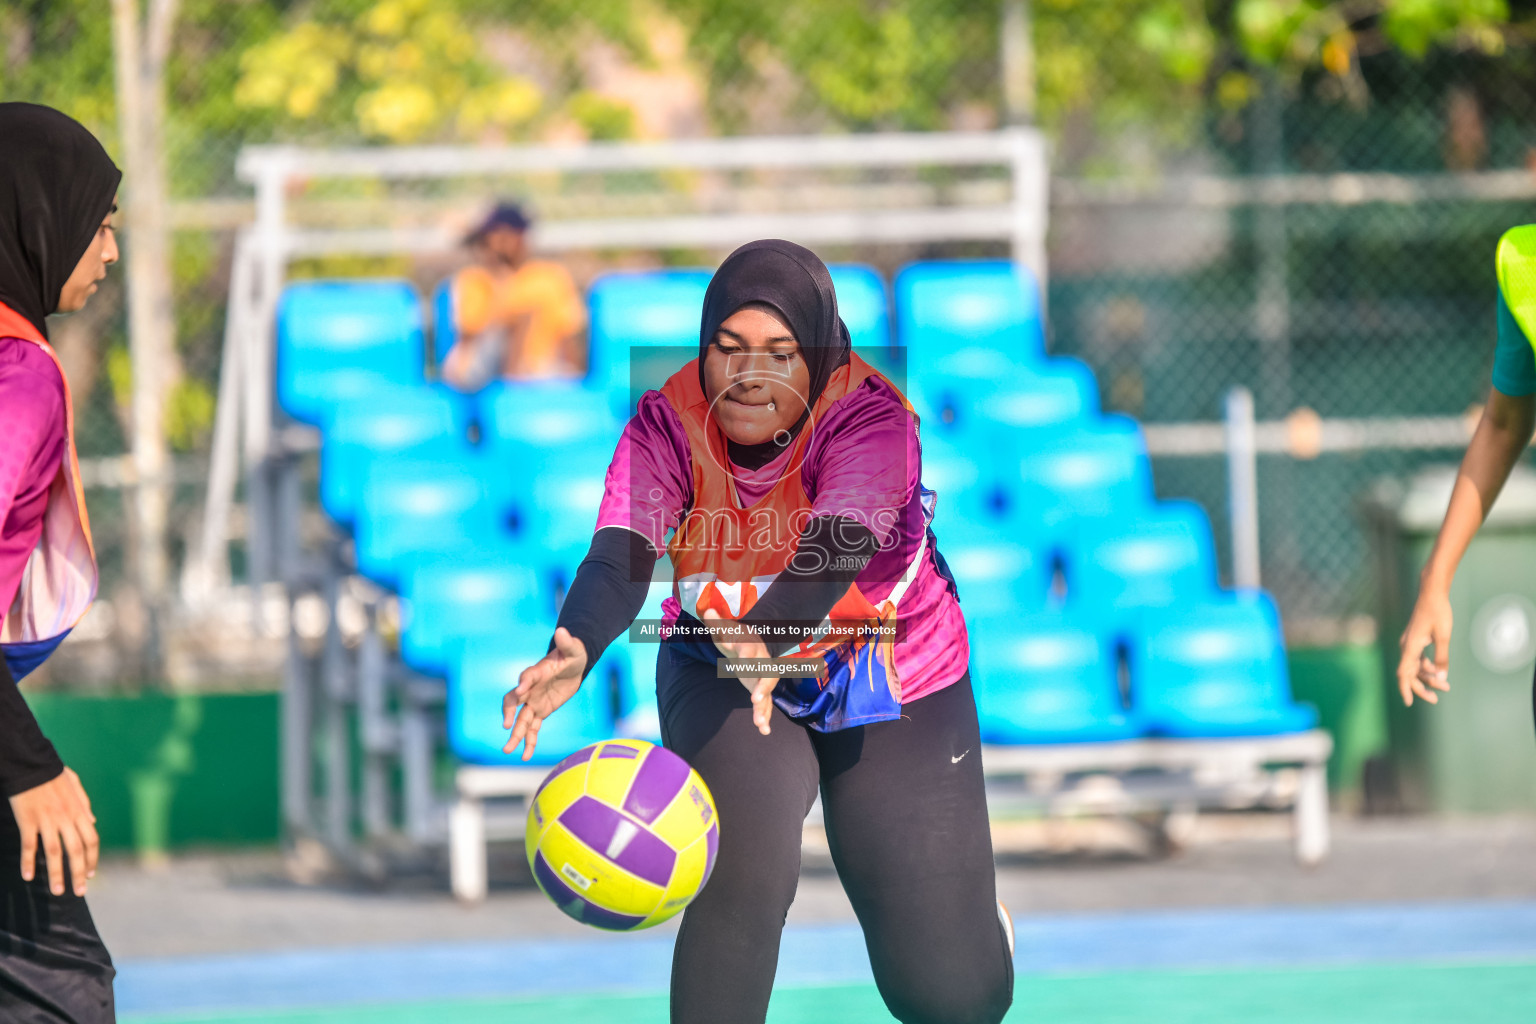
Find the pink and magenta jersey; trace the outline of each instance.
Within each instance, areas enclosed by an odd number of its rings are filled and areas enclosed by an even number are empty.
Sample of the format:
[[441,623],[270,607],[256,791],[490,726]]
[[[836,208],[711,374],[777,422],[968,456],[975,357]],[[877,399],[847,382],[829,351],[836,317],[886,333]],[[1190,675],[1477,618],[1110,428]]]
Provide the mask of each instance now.
[[0,614],[12,607],[27,564],[39,542],[52,483],[57,475],[66,450],[65,402],[62,378],[54,361],[37,344],[18,338],[0,338],[0,434]]
[[[921,462],[916,420],[893,387],[877,375],[864,381],[832,405],[815,425],[798,472],[813,516],[832,515],[849,517],[872,531],[882,546],[854,582],[875,603],[890,594],[922,544],[927,525],[920,480]],[[634,417],[626,427],[609,468],[596,527],[621,526],[642,534],[660,551],[694,501],[689,437],[677,413],[659,391],[643,394]],[[894,653],[903,704],[955,683],[966,671],[969,650],[962,612],[944,577],[938,572],[930,545],[898,608],[899,634]],[[771,489],[788,466],[794,446],[755,472],[731,466],[740,504],[750,506]],[[682,609],[673,597],[663,605],[665,621],[674,620]]]

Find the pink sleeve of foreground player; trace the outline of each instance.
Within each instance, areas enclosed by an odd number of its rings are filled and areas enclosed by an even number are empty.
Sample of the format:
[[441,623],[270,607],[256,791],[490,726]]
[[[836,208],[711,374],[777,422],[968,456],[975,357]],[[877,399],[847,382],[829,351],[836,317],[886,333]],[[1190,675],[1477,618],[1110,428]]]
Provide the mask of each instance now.
[[671,406],[659,392],[651,391],[642,396],[635,415],[625,427],[607,472],[596,528],[615,526],[626,527],[648,538],[660,554],[664,550],[666,533],[677,525],[692,499],[692,475],[689,446],[685,430]]
[[0,418],[0,610],[10,608],[27,562],[39,540],[48,494],[65,452],[66,438],[63,385],[56,365],[40,347],[24,339],[4,338],[0,340],[0,409],[6,410]]

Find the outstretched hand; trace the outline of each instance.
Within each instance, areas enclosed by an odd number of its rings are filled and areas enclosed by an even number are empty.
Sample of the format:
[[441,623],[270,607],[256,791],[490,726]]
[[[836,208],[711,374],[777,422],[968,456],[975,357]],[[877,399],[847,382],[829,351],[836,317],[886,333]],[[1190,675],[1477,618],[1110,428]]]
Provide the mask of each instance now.
[[511,729],[511,736],[504,748],[505,753],[512,754],[521,742],[524,746],[522,761],[530,760],[536,748],[539,729],[544,719],[570,699],[579,688],[587,661],[587,653],[582,642],[563,627],[558,627],[554,635],[555,647],[541,659],[520,674],[518,685],[506,694],[503,701],[504,728]]
[[[705,625],[711,627],[712,638],[718,650],[725,656],[732,659],[768,659],[770,655],[763,641],[751,627],[722,616],[712,608],[704,610],[702,614]],[[761,734],[769,735],[773,705],[770,695],[779,681],[779,677],[757,677],[743,676],[738,678],[751,695],[753,720]]]
[[[1407,626],[1400,638],[1401,656],[1397,672],[1401,695],[1406,706],[1412,706],[1414,694],[1430,704],[1438,704],[1438,696],[1433,690],[1449,691],[1448,673],[1449,647],[1452,625],[1452,611],[1448,595],[1427,589],[1419,595]],[[1424,655],[1425,648],[1433,642],[1434,659]]]
[[39,837],[45,855],[50,891],[55,896],[63,896],[66,855],[75,896],[85,896],[88,878],[94,877],[99,850],[99,841],[89,800],[75,772],[66,767],[61,774],[49,781],[10,797],[11,808],[19,829],[21,842],[21,878],[27,881],[33,880]]

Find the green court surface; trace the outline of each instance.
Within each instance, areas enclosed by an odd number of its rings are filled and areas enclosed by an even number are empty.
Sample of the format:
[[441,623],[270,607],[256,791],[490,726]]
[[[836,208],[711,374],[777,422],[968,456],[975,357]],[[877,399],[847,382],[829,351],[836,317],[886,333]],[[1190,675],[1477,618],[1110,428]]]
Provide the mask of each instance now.
[[[1525,1024],[1536,1019],[1536,962],[1492,964],[1382,965],[1309,969],[1125,972],[1019,976],[1008,1022],[1047,1024],[1424,1024]],[[453,1024],[614,1024],[661,1024],[667,1020],[667,1002],[663,994],[575,996],[518,1000],[451,1000],[274,1012],[124,1016],[124,1024],[415,1024],[420,1021]],[[768,1018],[771,1024],[877,1024],[892,1020],[870,985],[780,989],[775,994]]]

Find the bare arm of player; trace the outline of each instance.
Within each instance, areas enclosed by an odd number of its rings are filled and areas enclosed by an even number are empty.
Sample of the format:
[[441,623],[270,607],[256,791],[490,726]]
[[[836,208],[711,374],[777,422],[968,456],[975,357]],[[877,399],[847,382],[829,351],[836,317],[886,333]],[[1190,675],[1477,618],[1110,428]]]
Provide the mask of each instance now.
[[[1403,702],[1410,707],[1415,695],[1432,704],[1439,702],[1435,690],[1448,691],[1448,666],[1452,616],[1449,591],[1458,564],[1536,429],[1536,395],[1508,396],[1493,388],[1459,471],[1446,515],[1420,579],[1420,592],[1400,641],[1401,656],[1397,674]],[[1431,643],[1434,649],[1433,659],[1424,653]]]
[[[766,659],[770,657],[767,647],[752,627],[721,616],[712,607],[702,612],[705,625],[713,627],[712,638],[718,650],[729,659]],[[779,677],[755,677],[741,676],[740,681],[751,695],[754,723],[763,735],[769,735],[773,706],[770,695],[779,681]]]
[[10,797],[10,804],[21,836],[21,877],[28,882],[33,879],[39,838],[45,853],[51,893],[64,895],[64,857],[68,855],[75,896],[85,896],[88,878],[94,877],[99,853],[99,841],[89,800],[75,772],[66,767],[61,774],[49,781]]
[[510,739],[503,749],[505,753],[512,754],[520,743],[524,744],[523,761],[530,760],[536,748],[538,732],[543,720],[569,700],[579,688],[587,661],[585,645],[564,627],[558,627],[554,635],[554,647],[544,657],[521,673],[517,687],[507,693],[503,701],[504,727],[512,730]]

